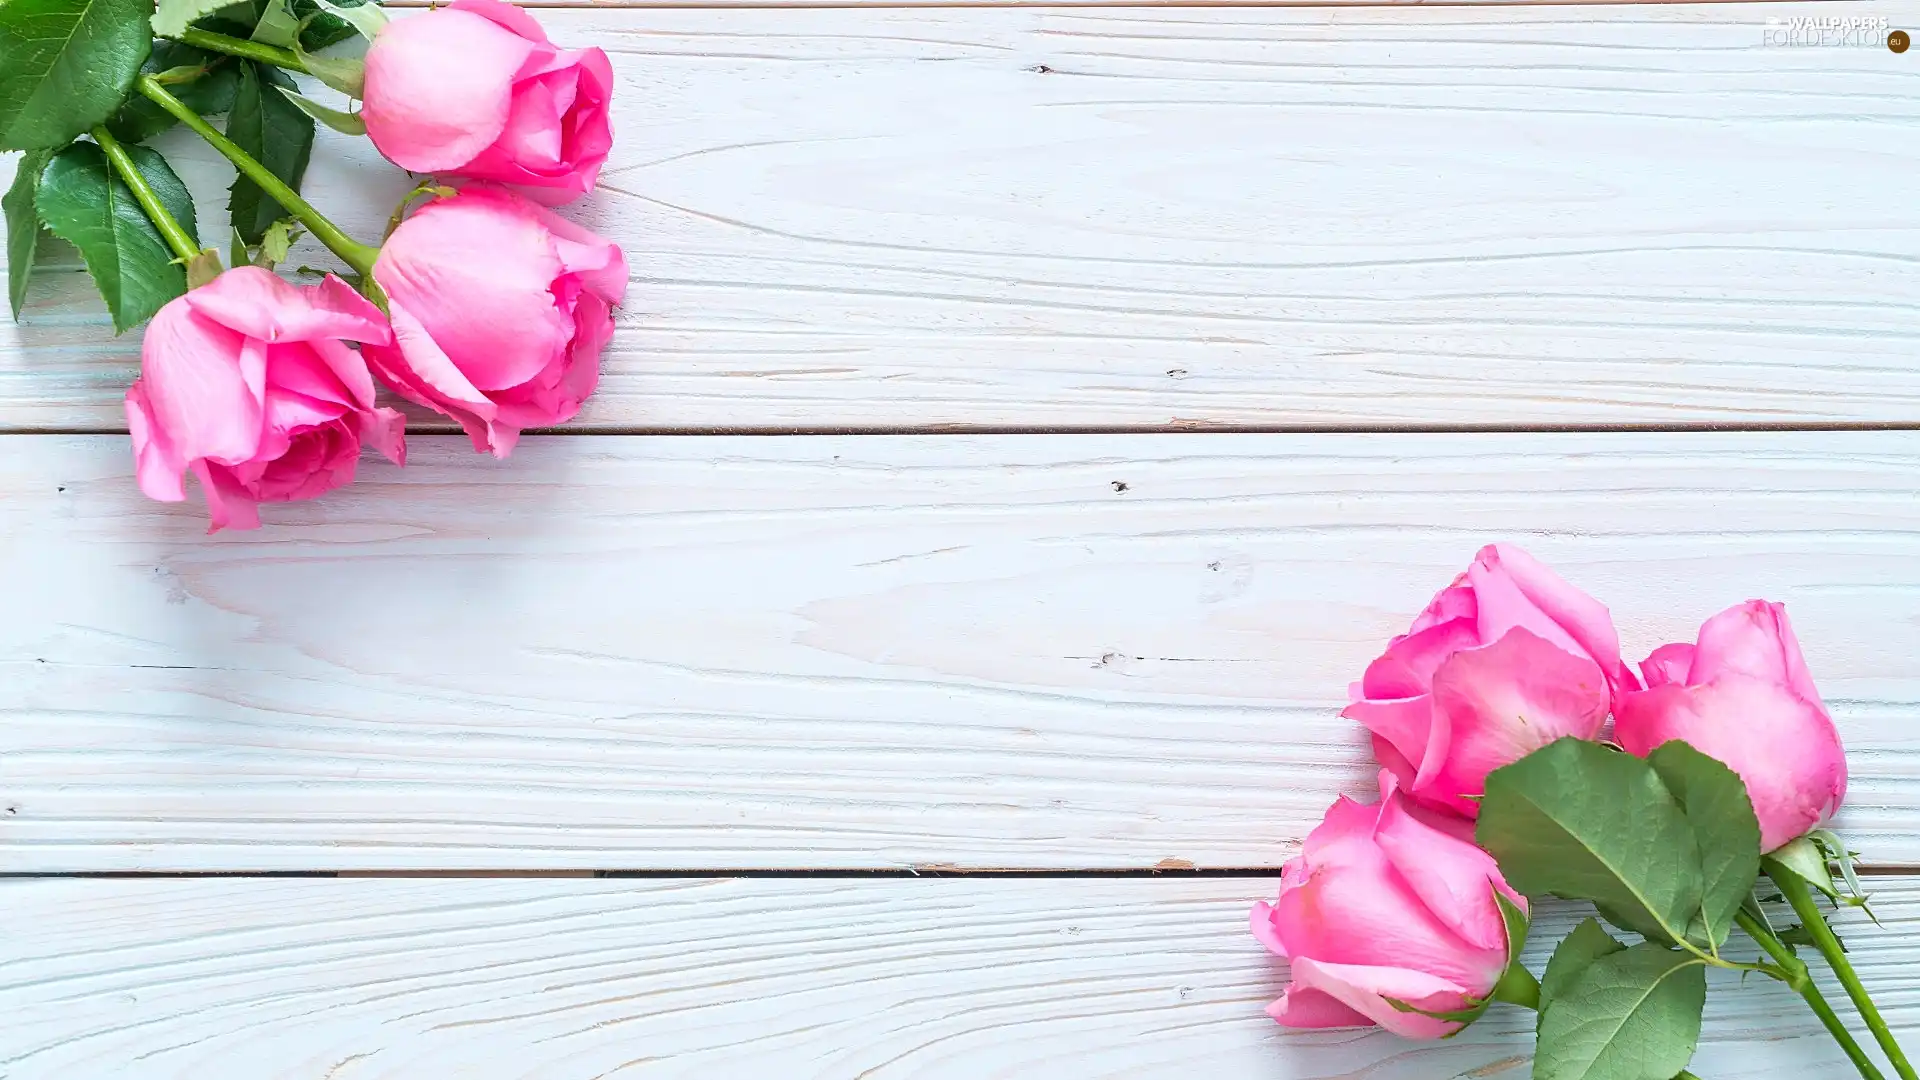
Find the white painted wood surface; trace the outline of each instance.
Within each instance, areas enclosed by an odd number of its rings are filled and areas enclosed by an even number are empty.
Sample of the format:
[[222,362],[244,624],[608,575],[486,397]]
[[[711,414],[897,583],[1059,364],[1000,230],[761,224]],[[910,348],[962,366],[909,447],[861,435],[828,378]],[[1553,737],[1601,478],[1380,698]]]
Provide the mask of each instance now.
[[[416,1080],[424,1076],[482,1080],[775,1077],[785,1080],[988,1080],[1211,1077],[1253,1080],[1524,1078],[1533,1015],[1502,1004],[1456,1040],[1417,1045],[1371,1031],[1285,1032],[1260,1012],[1284,982],[1284,962],[1268,958],[1245,930],[1248,906],[1273,886],[1262,880],[693,880],[662,881],[530,880],[52,881],[0,883],[10,929],[0,972],[0,1069],[12,1080],[219,1080]],[[1714,978],[1696,1073],[1719,1080],[1797,1080],[1844,1076],[1848,1066],[1799,1001],[1770,981]],[[1876,882],[1880,930],[1856,912],[1841,919],[1842,932],[1894,1025],[1910,1031],[1920,1022],[1920,888],[1903,879]],[[1565,906],[1539,919],[1542,938],[1569,927]],[[1535,945],[1528,960],[1538,973],[1547,953]]]
[[504,465],[472,454],[457,437],[422,438],[406,471],[369,462],[353,487],[313,503],[267,508],[263,531],[206,538],[199,507],[148,503],[133,487],[123,437],[16,436],[0,441],[0,674],[0,871],[526,868],[971,867],[1278,866],[1339,790],[1371,788],[1362,735],[1336,714],[1364,663],[1488,540],[1518,540],[1612,605],[1634,658],[1755,593],[1786,601],[1848,742],[1854,776],[1843,826],[1874,862],[1919,863],[1920,433],[1593,435],[1255,435],[533,438]]
[[[1919,416],[1920,202],[1907,196],[1920,167],[1920,61],[1879,48],[1768,48],[1766,21],[1828,10],[1787,3],[1625,6],[855,10],[542,12],[556,40],[600,44],[614,55],[620,138],[601,193],[576,213],[628,248],[635,280],[599,393],[578,423],[588,429],[1295,426],[1910,421]],[[0,430],[121,430],[120,398],[136,364],[132,340],[113,341],[80,274],[46,274],[26,325],[0,327]],[[364,144],[328,133],[314,157],[313,191],[356,232],[373,237],[407,182]],[[226,171],[187,137],[166,144],[201,195],[208,236],[220,236]],[[1831,9],[1920,24],[1920,4],[1901,0]]]
[[[0,1075],[12,1080],[311,1080],[690,1077],[1396,1079],[1524,1076],[1528,1018],[1502,1010],[1456,1041],[1416,1046],[1374,1032],[1285,1033],[1259,1012],[1284,978],[1243,929],[1270,879],[724,879],[721,868],[1278,866],[1336,792],[1369,786],[1362,739],[1334,715],[1359,665],[1486,539],[1518,539],[1613,605],[1635,655],[1755,592],[1787,600],[1847,738],[1855,776],[1842,828],[1880,865],[1920,864],[1920,434],[1148,435],[1222,427],[1916,423],[1915,309],[1920,292],[1920,53],[1767,47],[1767,20],[1841,12],[1920,24],[1920,3],[1593,6],[1041,7],[670,10],[616,10],[543,11],[557,40],[606,46],[618,71],[620,144],[603,192],[576,213],[627,247],[636,278],[601,388],[575,432],[1127,428],[1135,434],[1073,437],[533,438],[504,466],[425,437],[404,474],[372,462],[352,491],[269,514],[261,533],[205,538],[197,510],[142,501],[123,444],[119,431],[134,342],[114,339],[71,261],[42,274],[26,321],[1,335],[0,474],[0,872],[668,868],[676,879],[0,880]],[[1836,1077],[1846,1068],[1791,997],[1720,983],[1695,1071],[1711,1080]],[[1898,1028],[1920,1030],[1920,878],[1876,881],[1883,931],[1855,918],[1844,931]],[[324,134],[311,185],[354,232],[371,236],[407,182],[362,144]],[[221,235],[225,166],[177,137],[166,146],[200,194],[206,235]]]

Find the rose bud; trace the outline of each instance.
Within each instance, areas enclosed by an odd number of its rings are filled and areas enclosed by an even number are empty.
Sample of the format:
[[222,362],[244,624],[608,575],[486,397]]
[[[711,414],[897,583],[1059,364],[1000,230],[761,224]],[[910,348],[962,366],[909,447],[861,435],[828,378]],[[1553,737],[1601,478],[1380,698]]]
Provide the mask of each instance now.
[[479,450],[507,457],[524,427],[552,425],[572,418],[597,384],[600,355],[613,330],[611,308],[623,298],[629,274],[620,248],[520,197],[497,187],[473,186],[420,207],[395,230],[378,255],[372,276],[386,297],[393,330],[392,344],[369,344],[362,351],[376,375],[401,396],[456,419]]
[[1617,634],[1606,608],[1515,546],[1483,547],[1468,570],[1434,598],[1405,634],[1395,638],[1352,688],[1353,703],[1341,714],[1369,728],[1376,756],[1414,799],[1474,817],[1487,774],[1561,737],[1597,738],[1615,696],[1640,685],[1620,658]]
[[1497,889],[1524,912],[1527,902],[1508,886],[1492,857],[1471,843],[1464,820],[1410,804],[1383,769],[1381,802],[1370,806],[1340,798],[1306,840],[1302,854],[1284,865],[1278,899],[1253,906],[1252,934],[1274,954],[1291,959],[1291,984],[1267,1012],[1284,1026],[1314,1028],[1376,1024],[1407,1038],[1439,1038],[1457,1031],[1462,1024],[1395,1008],[1394,1000],[1431,1013],[1456,1012],[1492,995],[1509,961],[1506,925],[1493,893]]
[[171,301],[153,318],[144,335],[140,375],[126,394],[126,413],[134,448],[139,488],[152,499],[171,502],[184,501],[184,475],[190,470],[200,479],[214,532],[224,527],[258,528],[257,502],[307,500],[352,481],[363,441],[397,463],[404,463],[403,417],[393,409],[375,407],[375,385],[363,360],[340,339],[381,344],[390,339],[386,323],[377,309],[335,276],[311,287],[296,286],[261,268],[241,265]]
[[415,17],[394,20],[378,32],[366,54],[362,119],[375,146],[396,165],[416,173],[442,173],[545,189],[544,201],[564,202],[591,191],[613,141],[607,109],[614,81],[608,58],[598,47],[574,51],[555,49],[531,14],[500,0],[458,0]]
[[1716,615],[1702,625],[1696,644],[1673,643],[1656,650],[1641,666],[1648,689],[1624,695],[1615,717],[1615,738],[1628,751],[1642,757],[1669,740],[1681,740],[1732,768],[1743,779],[1760,824],[1762,852],[1771,851],[1819,826],[1835,812],[1845,796],[1847,773],[1840,737],[1812,681],[1783,605],[1754,599]]

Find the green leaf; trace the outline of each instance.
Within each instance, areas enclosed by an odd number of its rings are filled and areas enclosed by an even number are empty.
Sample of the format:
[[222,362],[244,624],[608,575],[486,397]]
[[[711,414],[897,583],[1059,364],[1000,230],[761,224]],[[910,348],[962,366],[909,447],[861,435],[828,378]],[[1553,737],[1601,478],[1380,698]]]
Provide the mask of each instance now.
[[1851,906],[1862,908],[1878,926],[1880,921],[1869,905],[1870,897],[1863,889],[1856,870],[1856,862],[1859,853],[1851,851],[1838,834],[1828,829],[1816,829],[1807,834],[1821,849],[1831,863],[1838,866],[1847,889],[1834,898]]
[[1578,739],[1563,738],[1488,776],[1476,832],[1477,843],[1494,856],[1510,885],[1524,893],[1593,901],[1609,921],[1659,940],[1677,940],[1700,907],[1703,884],[1699,846],[1684,814],[1653,768],[1644,760]]
[[1769,853],[1768,857],[1781,868],[1804,880],[1831,898],[1839,894],[1827,858],[1819,845],[1810,837],[1802,836]]
[[135,165],[165,207],[198,247],[197,210],[190,191],[159,152],[144,146],[131,146],[126,148]]
[[1534,1080],[1670,1080],[1689,1064],[1699,1039],[1706,987],[1702,960],[1650,942],[1594,959],[1540,1015],[1533,1073]]
[[[241,64],[239,85],[226,127],[227,136],[297,192],[310,156],[316,130],[314,120],[285,97],[281,87],[292,88],[291,79],[253,63]],[[231,222],[249,244],[259,244],[271,224],[288,213],[247,177],[238,175],[231,189],[229,204]]]
[[1726,940],[1743,899],[1751,893],[1760,871],[1760,828],[1744,782],[1728,766],[1677,739],[1657,747],[1646,759],[1679,802],[1695,835],[1701,855],[1703,886],[1699,920],[1707,939],[1715,950]]
[[[1821,945],[1807,926],[1798,923],[1789,925],[1785,930],[1778,932],[1779,940],[1789,945],[1817,948]],[[1840,947],[1843,953],[1850,952],[1844,941],[1836,934],[1833,939]]]
[[334,3],[329,0],[291,0],[291,11],[300,21],[301,27],[297,49],[304,54],[316,53],[358,36],[370,41],[389,20],[380,5],[372,0],[355,3]]
[[287,0],[266,0],[251,36],[251,40],[282,48],[291,48],[298,44],[301,27],[299,19],[294,15]]
[[[143,72],[155,74],[184,68],[203,72],[195,79],[168,86],[171,92],[195,111],[203,115],[220,115],[231,107],[239,77],[237,63],[217,54],[169,41],[155,41],[151,56],[142,68]],[[123,142],[142,142],[169,129],[177,123],[173,116],[142,95],[133,95],[106,124],[111,133]]]
[[286,260],[293,245],[303,233],[301,225],[292,218],[275,221],[269,228],[259,246],[255,263],[270,269]]
[[358,114],[337,110],[321,105],[302,95],[286,91],[285,96],[297,107],[314,119],[341,133],[358,136],[366,133],[365,123]]
[[309,0],[296,0],[292,8],[302,20],[300,39],[300,50],[309,53],[315,53],[353,38],[358,34],[355,27],[349,22],[320,10]]
[[157,0],[156,8],[151,19],[153,33],[165,37],[173,37],[182,34],[196,21],[232,4],[234,0]]
[[19,162],[14,181],[0,203],[8,235],[7,258],[9,291],[12,315],[17,322],[23,308],[33,268],[40,231],[40,222],[35,205],[43,171],[54,154],[51,150],[37,149],[27,152]]
[[1564,996],[1584,972],[1596,961],[1611,954],[1623,951],[1627,948],[1611,936],[1596,919],[1588,918],[1577,926],[1555,949],[1541,981],[1540,1008],[1543,1014],[1556,1000]]
[[[129,190],[114,174],[102,150],[91,142],[75,143],[55,155],[43,174],[35,205],[49,230],[78,248],[110,311],[117,332],[122,332],[152,316],[166,303],[186,290],[184,271]],[[186,191],[158,154],[143,146],[125,148],[187,230],[193,229],[190,205],[173,205]],[[170,193],[154,182],[162,176],[171,181]]]
[[9,0],[0,6],[0,150],[59,147],[113,115],[127,95],[150,49],[149,0]]

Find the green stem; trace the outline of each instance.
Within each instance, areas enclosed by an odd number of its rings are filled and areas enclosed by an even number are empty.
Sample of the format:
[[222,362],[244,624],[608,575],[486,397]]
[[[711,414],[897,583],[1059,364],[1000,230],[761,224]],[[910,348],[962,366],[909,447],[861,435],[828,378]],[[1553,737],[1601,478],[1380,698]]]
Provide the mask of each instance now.
[[1797,956],[1766,926],[1744,909],[1735,914],[1738,925],[1790,975],[1786,982],[1800,995],[1855,1066],[1865,1080],[1886,1080],[1882,1073],[1846,1028],[1811,978],[1805,963]]
[[175,254],[184,260],[191,260],[200,254],[199,246],[167,209],[123,147],[104,126],[93,128],[90,133],[124,183]]
[[254,182],[320,241],[364,278],[370,276],[379,249],[354,241],[277,176],[169,92],[150,75],[141,75],[137,81],[138,90],[204,139],[231,162],[239,172]]
[[310,74],[308,67],[296,53],[291,50],[195,28],[189,28],[177,35],[171,35],[171,39],[187,45]]
[[1767,874],[1780,889],[1845,989],[1897,1073],[1905,1080],[1920,1080],[1877,1007],[1868,994],[1840,944],[1817,907],[1807,884],[1801,877],[1783,868],[1777,871],[1768,866]]

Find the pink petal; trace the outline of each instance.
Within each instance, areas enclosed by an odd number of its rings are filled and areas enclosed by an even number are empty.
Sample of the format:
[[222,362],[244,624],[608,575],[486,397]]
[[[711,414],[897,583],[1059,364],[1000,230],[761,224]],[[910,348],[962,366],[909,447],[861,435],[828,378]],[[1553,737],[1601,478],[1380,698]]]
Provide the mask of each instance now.
[[[480,453],[492,449],[491,422],[497,408],[468,383],[465,379],[404,309],[394,308],[393,317],[397,345],[392,347],[367,346],[361,351],[375,374],[400,396],[448,416],[460,423]],[[506,455],[495,449],[496,457]]]
[[1688,687],[1681,683],[1665,683],[1623,696],[1615,715],[1614,738],[1629,753],[1643,757],[1665,742],[1687,737],[1680,733],[1695,727],[1707,727],[1698,714]]
[[148,497],[160,501],[175,502],[185,500],[184,479],[187,464],[179,458],[165,432],[154,419],[141,380],[136,379],[126,392],[125,411],[136,460],[136,476],[139,487]]
[[[1379,740],[1389,744],[1400,759],[1410,766],[1412,771],[1401,777],[1410,786],[1429,757],[1443,756],[1449,739],[1447,730],[1435,730],[1436,718],[1431,695],[1391,701],[1369,700],[1354,702],[1341,711],[1341,717],[1361,723]],[[1393,762],[1382,754],[1379,759],[1390,768],[1394,768]]]
[[1638,681],[1620,658],[1619,639],[1607,607],[1567,582],[1523,550],[1513,545],[1499,544],[1482,548],[1468,574],[1480,606],[1481,640],[1494,641],[1512,627],[1523,627],[1569,652],[1583,654],[1598,663],[1615,691],[1638,689]]
[[1490,988],[1504,967],[1506,949],[1483,949],[1463,939],[1435,915],[1401,877],[1377,846],[1370,842],[1341,846],[1337,854],[1323,862],[1310,857],[1308,873],[1292,887],[1284,887],[1271,905],[1273,929],[1295,962],[1307,957],[1331,963],[1367,965],[1408,965],[1464,986]]
[[299,287],[264,269],[252,266],[239,266],[220,274],[212,283],[187,293],[185,299],[197,313],[243,335],[270,343],[295,342],[343,338],[356,341],[382,343],[390,339],[385,320],[378,308],[330,273],[319,286]]
[[[349,348],[339,341],[315,341],[311,346],[317,359],[326,366],[348,393],[347,402],[361,411],[373,408],[376,400],[376,386],[366,362],[359,352]],[[383,315],[383,330],[387,330],[390,341],[391,333]]]
[[216,533],[225,528],[248,530],[259,528],[260,522],[255,501],[233,477],[227,467],[196,459],[192,465],[193,472],[199,478],[208,509],[210,521],[209,534]]
[[1762,851],[1770,851],[1818,826],[1837,809],[1846,794],[1847,770],[1839,734],[1823,708],[1800,697],[1785,685],[1737,674],[1726,674],[1704,685],[1687,687],[1671,684],[1625,696],[1616,717],[1616,737],[1628,751],[1642,757],[1667,741],[1680,739],[1729,766],[1742,777],[1760,823]]
[[1790,685],[1801,697],[1817,705],[1822,699],[1808,671],[1783,605],[1762,600],[1751,600],[1714,616],[1701,626],[1689,683],[1708,683],[1724,674],[1739,674]]
[[1306,987],[1291,987],[1266,1009],[1269,1016],[1282,1025],[1298,1029],[1312,1029],[1372,1026],[1374,1022],[1364,1015],[1348,1007],[1326,993]]
[[405,417],[395,409],[380,407],[361,414],[360,440],[366,445],[372,447],[396,465],[405,466],[406,448],[404,434]]
[[1274,955],[1284,957],[1289,956],[1286,947],[1274,922],[1272,906],[1264,902],[1256,902],[1253,906],[1250,918],[1250,931],[1257,940]]
[[1451,734],[1443,763],[1436,769],[1423,768],[1415,790],[1422,798],[1439,800],[1469,817],[1477,816],[1478,805],[1466,797],[1483,793],[1486,774],[1562,737],[1596,738],[1608,714],[1609,689],[1597,663],[1567,652],[1522,628],[1513,628],[1491,646],[1457,653],[1439,670],[1434,683],[1434,710]]
[[381,153],[401,167],[417,173],[456,170],[495,142],[508,123],[515,77],[531,55],[552,47],[528,40],[503,24],[520,20],[524,13],[503,14],[478,0],[390,22],[374,40],[366,56],[363,118],[369,135]]
[[446,9],[466,12],[485,18],[513,34],[529,41],[544,44],[550,43],[543,29],[530,13],[512,4],[497,0],[454,0]]
[[1447,587],[1436,593],[1410,627],[1409,633],[1417,633],[1432,626],[1457,620],[1477,621],[1478,605],[1474,591],[1467,583],[1467,574],[1459,574]]
[[1658,647],[1640,666],[1648,688],[1670,684],[1685,685],[1689,680],[1689,674],[1695,653],[1695,646],[1685,643],[1674,643]]
[[1364,804],[1340,795],[1325,813],[1322,820],[1308,835],[1303,843],[1301,858],[1309,863],[1327,859],[1349,845],[1369,846],[1378,815],[1377,805]]
[[[275,392],[295,394],[334,406],[336,414],[371,406],[372,382],[362,362],[352,350],[337,340],[309,341],[269,346],[266,379],[270,395]],[[358,366],[358,378],[365,383],[364,387],[350,387],[327,357],[337,352],[346,354],[348,373]],[[360,396],[363,391],[367,399],[363,406]]]
[[1504,953],[1507,947],[1505,922],[1493,898],[1494,882],[1502,880],[1495,862],[1485,851],[1432,827],[1409,814],[1398,794],[1385,799],[1374,839],[1398,873],[1433,915],[1474,946]]
[[289,439],[303,429],[325,425],[352,412],[335,403],[321,401],[277,388],[269,393],[267,403],[268,431],[261,444],[255,460],[270,460],[284,453]]
[[1417,780],[1418,767],[1403,754],[1388,740],[1378,735],[1371,735],[1370,742],[1375,757],[1382,767],[1382,772],[1392,776],[1400,789],[1410,789]]
[[1443,1037],[1458,1029],[1460,1025],[1411,1012],[1402,1012],[1388,1002],[1389,997],[1428,1011],[1448,1011],[1464,1008],[1471,991],[1446,979],[1418,970],[1403,967],[1336,964],[1302,958],[1291,961],[1292,984],[1289,994],[1305,990],[1322,992],[1389,1031],[1407,1038],[1430,1039]]
[[150,427],[166,432],[174,460],[185,462],[204,457],[229,462],[243,461],[252,456],[261,436],[264,389],[264,349],[254,349],[255,360],[243,358],[249,343],[243,336],[197,313],[188,303],[190,294],[169,302],[150,322],[142,343],[142,382]]
[[481,391],[511,388],[532,378],[569,347],[573,328],[555,306],[549,289],[562,271],[551,238],[536,215],[545,213],[526,201],[491,189],[478,188],[425,205],[391,236],[374,267],[375,278],[388,295],[395,318],[403,310],[431,336],[438,350],[458,368],[465,382]]
[[571,104],[573,86],[556,86],[557,79],[564,79],[570,84],[577,79],[570,71],[518,82],[515,88],[506,125],[492,149],[504,154],[516,164],[530,171],[552,173],[563,168],[563,132],[564,108],[559,99],[562,93]]
[[1367,698],[1408,698],[1423,695],[1430,691],[1433,674],[1451,653],[1481,644],[1477,627],[1471,619],[1461,618],[1437,623],[1394,639],[1383,655],[1369,665],[1360,684]]
[[630,280],[628,265],[619,246],[542,207],[532,207],[538,221],[549,230],[553,238],[554,250],[564,272],[577,278],[586,289],[610,306],[618,306],[622,302]]

